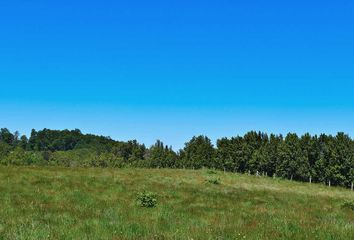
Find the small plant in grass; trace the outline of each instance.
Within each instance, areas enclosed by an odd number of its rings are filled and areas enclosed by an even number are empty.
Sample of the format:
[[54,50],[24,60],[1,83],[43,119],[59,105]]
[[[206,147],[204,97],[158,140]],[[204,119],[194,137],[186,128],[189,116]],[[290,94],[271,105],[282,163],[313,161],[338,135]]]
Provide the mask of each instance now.
[[351,201],[348,201],[342,204],[342,208],[350,209],[354,211],[354,201],[350,202]]
[[156,194],[151,192],[143,191],[137,195],[137,204],[142,207],[151,208],[156,207],[157,203],[157,196]]
[[208,179],[207,182],[211,184],[217,185],[221,184],[220,179],[218,178],[214,178],[212,179]]
[[214,170],[209,170],[208,169],[207,174],[216,174],[218,173]]

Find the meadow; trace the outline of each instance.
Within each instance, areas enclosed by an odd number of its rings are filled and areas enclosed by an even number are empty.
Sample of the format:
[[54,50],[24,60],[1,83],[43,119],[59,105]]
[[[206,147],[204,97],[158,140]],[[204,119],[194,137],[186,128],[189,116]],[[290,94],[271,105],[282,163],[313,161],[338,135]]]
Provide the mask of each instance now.
[[[354,210],[343,206],[344,202],[354,202],[354,192],[347,189],[316,184],[302,183],[292,181],[207,170],[139,169],[130,168],[116,169],[84,168],[34,167],[0,167],[0,239],[334,239],[354,239]],[[136,203],[137,195],[145,191],[156,193],[157,206],[150,208],[141,207]]]

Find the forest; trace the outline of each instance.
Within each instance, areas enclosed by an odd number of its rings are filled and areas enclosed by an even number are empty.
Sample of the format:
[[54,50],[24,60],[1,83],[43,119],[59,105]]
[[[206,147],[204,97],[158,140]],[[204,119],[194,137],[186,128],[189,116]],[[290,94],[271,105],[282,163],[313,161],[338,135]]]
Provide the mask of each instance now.
[[33,129],[30,136],[20,135],[18,131],[12,132],[6,128],[2,128],[0,132],[0,164],[19,166],[27,165],[46,166],[119,168],[126,167],[151,168],[169,168],[192,169],[208,168],[212,169],[263,176],[282,178],[296,181],[321,183],[346,187],[353,187],[354,175],[354,140],[348,135],[341,132],[334,136],[325,134],[315,135],[306,134],[299,136],[291,132],[285,136],[252,131],[247,133],[243,136],[217,139],[215,147],[207,136],[196,136],[184,144],[184,148],[176,152],[171,147],[158,140],[154,145],[147,147],[135,140],[125,142],[113,140],[109,137],[84,134],[79,130],[55,130],[45,129],[38,131]]

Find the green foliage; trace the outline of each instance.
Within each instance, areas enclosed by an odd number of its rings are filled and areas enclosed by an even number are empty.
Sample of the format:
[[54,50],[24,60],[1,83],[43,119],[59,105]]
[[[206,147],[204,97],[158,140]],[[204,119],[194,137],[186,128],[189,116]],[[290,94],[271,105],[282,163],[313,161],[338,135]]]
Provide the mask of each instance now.
[[190,168],[193,168],[198,169],[203,167],[207,167],[209,168],[213,167],[214,153],[214,149],[210,139],[204,136],[199,136],[197,137],[193,137],[190,141],[185,144],[185,147],[182,152],[182,160],[185,165]]
[[217,185],[221,184],[220,178],[210,178],[212,179],[207,179],[206,181],[211,184]]
[[157,196],[156,194],[151,192],[144,191],[140,193],[138,193],[136,201],[139,206],[149,208],[153,208],[157,206]]
[[9,145],[14,145],[15,136],[6,128],[1,128],[0,131],[0,141],[7,143]]
[[44,129],[39,131],[33,130],[29,139],[24,135],[20,135],[17,131],[12,133],[6,128],[1,128],[0,133],[0,164],[7,165],[48,165],[72,167],[90,167],[113,168],[132,167],[155,168],[181,168],[198,169],[203,167],[225,171],[256,174],[257,172],[268,176],[273,176],[300,181],[324,182],[349,188],[354,180],[354,140],[344,133],[339,133],[335,136],[327,135],[313,136],[306,134],[300,137],[295,134],[289,133],[284,139],[282,135],[267,134],[260,132],[251,131],[242,136],[218,139],[215,148],[207,136],[196,136],[186,143],[184,148],[178,152],[158,140],[154,145],[148,148],[134,140],[123,142],[113,140],[109,137],[84,134],[79,130],[54,130]]
[[3,159],[10,153],[12,149],[10,145],[3,141],[0,141],[0,162],[2,158]]
[[2,159],[1,163],[5,165],[27,166],[30,165],[45,165],[45,161],[42,154],[40,152],[36,152],[26,151],[22,148],[21,147],[17,147],[11,151]]
[[354,201],[346,201],[346,202],[342,204],[342,208],[349,209],[353,211],[354,211]]
[[158,141],[149,149],[148,158],[148,165],[149,167],[160,168],[165,168],[169,167],[172,168],[176,167],[177,158],[177,154],[173,151],[171,147],[165,146],[160,140],[156,140]]
[[297,180],[301,180],[306,181],[310,175],[310,170],[309,166],[308,157],[301,144],[300,140],[296,134],[288,134],[285,139],[280,145],[278,151],[278,158],[279,164],[277,165],[276,172],[278,176],[285,178]]
[[211,175],[216,174],[218,173],[214,170],[210,169],[208,169],[206,173]]
[[84,148],[88,148],[92,147],[98,150],[105,150],[110,149],[115,142],[108,137],[98,136],[88,134],[86,135],[82,134],[80,130],[76,129],[71,131],[67,130],[60,131],[56,130],[42,129],[44,130],[38,131],[32,130],[32,132],[29,141],[29,147],[31,150],[42,151],[47,151],[45,150],[54,151],[66,151],[84,147]]

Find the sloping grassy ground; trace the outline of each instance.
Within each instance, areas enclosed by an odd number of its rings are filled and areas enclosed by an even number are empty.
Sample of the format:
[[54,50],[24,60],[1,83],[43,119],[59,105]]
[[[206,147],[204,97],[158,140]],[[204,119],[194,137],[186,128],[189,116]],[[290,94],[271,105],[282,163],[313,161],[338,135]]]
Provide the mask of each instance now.
[[[354,201],[354,193],[349,190],[314,184],[312,185],[274,179],[218,172],[214,175],[207,170],[127,169],[92,169],[0,167],[0,239],[336,239],[354,239],[354,211],[340,206],[346,201]],[[158,206],[154,208],[143,208],[136,205],[136,195],[144,190],[155,192],[158,196]],[[207,179],[216,179],[220,178],[220,184],[208,183]]]

